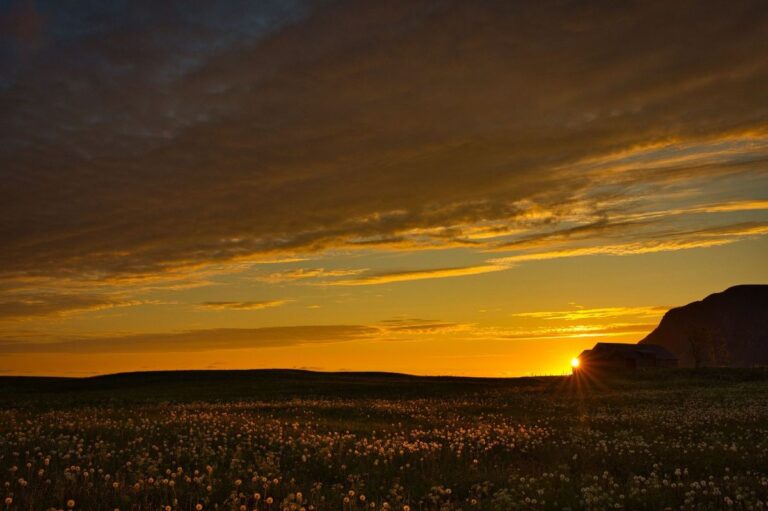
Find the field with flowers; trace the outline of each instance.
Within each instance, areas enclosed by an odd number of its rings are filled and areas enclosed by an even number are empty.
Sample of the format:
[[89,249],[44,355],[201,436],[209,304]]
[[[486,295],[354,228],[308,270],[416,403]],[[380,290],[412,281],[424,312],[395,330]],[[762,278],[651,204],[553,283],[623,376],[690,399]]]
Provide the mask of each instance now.
[[323,374],[289,371],[147,373],[86,379],[2,378],[0,382],[0,502],[3,510],[300,510],[375,511],[603,509],[656,510],[668,509],[761,510],[768,506],[768,373],[755,370],[644,373],[586,381],[563,377],[503,379],[418,378],[383,374]]

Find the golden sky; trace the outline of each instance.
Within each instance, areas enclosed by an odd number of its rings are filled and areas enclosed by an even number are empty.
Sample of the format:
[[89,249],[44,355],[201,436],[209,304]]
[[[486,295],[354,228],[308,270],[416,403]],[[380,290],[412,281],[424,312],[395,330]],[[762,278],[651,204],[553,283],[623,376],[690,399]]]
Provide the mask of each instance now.
[[652,330],[666,310],[740,283],[768,283],[768,10],[763,1],[637,4],[611,2],[306,2],[297,0],[186,5],[103,2],[73,6],[10,2],[0,7],[0,303],[0,374],[87,375],[132,370],[271,367],[496,376],[564,373],[574,355],[598,341],[635,342]]

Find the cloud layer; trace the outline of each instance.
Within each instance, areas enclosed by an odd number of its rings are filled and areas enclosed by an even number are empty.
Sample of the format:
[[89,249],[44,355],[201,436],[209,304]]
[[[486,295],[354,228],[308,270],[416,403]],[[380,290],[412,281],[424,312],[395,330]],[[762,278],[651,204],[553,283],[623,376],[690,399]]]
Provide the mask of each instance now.
[[309,251],[341,246],[412,247],[472,243],[465,234],[490,223],[507,230],[559,221],[579,208],[587,222],[611,217],[602,200],[640,191],[651,201],[655,187],[674,179],[760,171],[767,157],[768,79],[768,16],[764,2],[655,5],[606,2],[578,4],[553,2],[530,4],[448,2],[440,4],[337,2],[309,7],[294,3],[226,3],[220,8],[175,9],[151,2],[127,14],[111,6],[40,12],[41,25],[32,48],[25,33],[6,36],[0,95],[0,167],[4,184],[0,197],[0,267],[7,278],[23,275],[98,276],[160,273],[177,267],[282,251]]
[[192,330],[181,332],[120,335],[113,335],[105,337],[82,337],[44,342],[23,342],[10,339],[0,341],[0,353],[77,353],[82,354],[105,353],[158,353],[280,347],[318,343],[342,342],[364,338],[376,332],[376,328],[358,325],[309,325],[305,326],[289,326],[242,329],[233,328]]
[[365,340],[372,341],[391,341],[407,339],[411,336],[437,335],[466,330],[468,326],[454,323],[427,319],[407,318],[387,320],[373,325],[297,325],[251,328],[232,328],[200,329],[177,332],[164,332],[133,334],[115,334],[100,336],[53,336],[29,339],[24,336],[0,335],[0,353],[14,354],[19,353],[72,353],[83,354],[106,353],[156,353],[287,347],[315,344],[323,344]]

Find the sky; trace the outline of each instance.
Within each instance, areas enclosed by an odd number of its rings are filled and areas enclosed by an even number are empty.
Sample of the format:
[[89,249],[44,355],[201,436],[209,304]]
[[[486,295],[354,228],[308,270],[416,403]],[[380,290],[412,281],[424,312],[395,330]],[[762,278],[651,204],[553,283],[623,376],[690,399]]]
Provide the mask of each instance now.
[[0,6],[0,369],[0,375],[81,375],[167,369],[294,368],[333,371],[368,370],[482,376],[564,374],[573,356],[599,341],[636,342],[650,332],[667,310],[737,284],[768,282],[768,5],[763,1],[585,2],[343,1],[1,1]]

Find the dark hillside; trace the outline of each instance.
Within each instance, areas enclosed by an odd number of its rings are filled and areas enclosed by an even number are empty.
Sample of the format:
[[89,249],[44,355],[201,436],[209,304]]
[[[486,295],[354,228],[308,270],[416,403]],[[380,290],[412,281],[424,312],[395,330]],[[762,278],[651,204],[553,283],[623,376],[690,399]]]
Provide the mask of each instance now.
[[661,345],[678,356],[681,367],[716,367],[720,366],[743,367],[768,366],[768,285],[741,285],[732,287],[720,293],[713,294],[700,301],[669,310],[664,316],[658,327],[640,342]]

